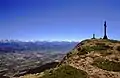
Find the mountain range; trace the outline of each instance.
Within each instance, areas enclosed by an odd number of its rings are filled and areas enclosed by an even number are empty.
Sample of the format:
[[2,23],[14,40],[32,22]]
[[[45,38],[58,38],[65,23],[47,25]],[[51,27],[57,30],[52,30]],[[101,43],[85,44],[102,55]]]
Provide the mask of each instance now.
[[74,42],[60,41],[62,42],[58,41],[51,41],[53,42],[43,41],[29,42],[18,41],[10,40],[11,41],[7,40],[3,41],[4,40],[0,41],[0,52],[10,52],[25,51],[36,51],[47,52],[51,52],[55,51],[62,52],[60,51],[65,52],[67,52],[77,44],[79,42]]

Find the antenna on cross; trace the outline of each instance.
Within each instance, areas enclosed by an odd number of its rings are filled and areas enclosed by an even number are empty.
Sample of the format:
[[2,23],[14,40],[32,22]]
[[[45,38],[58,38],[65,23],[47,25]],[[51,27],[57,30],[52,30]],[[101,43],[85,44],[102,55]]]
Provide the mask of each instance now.
[[107,34],[107,29],[106,20],[104,23],[104,35],[103,39],[108,39]]

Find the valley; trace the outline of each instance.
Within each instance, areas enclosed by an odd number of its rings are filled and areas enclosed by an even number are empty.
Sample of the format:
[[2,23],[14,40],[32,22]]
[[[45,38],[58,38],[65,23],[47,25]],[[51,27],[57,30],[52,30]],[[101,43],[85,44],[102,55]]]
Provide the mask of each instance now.
[[1,42],[0,45],[0,76],[8,76],[6,77],[20,76],[22,74],[28,73],[29,70],[30,72],[33,68],[33,70],[38,68],[45,64],[54,62],[56,63],[62,60],[62,59],[68,51],[72,49],[72,47],[73,47],[78,43],[60,42],[36,42],[38,43],[31,42],[33,43],[29,42]]

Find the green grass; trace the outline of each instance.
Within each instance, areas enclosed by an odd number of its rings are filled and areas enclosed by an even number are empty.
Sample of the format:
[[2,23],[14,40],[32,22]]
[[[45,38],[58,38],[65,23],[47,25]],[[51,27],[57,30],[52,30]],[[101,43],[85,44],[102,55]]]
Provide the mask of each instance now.
[[58,69],[54,70],[49,73],[47,73],[41,78],[88,78],[87,75],[87,73],[81,70],[79,70],[75,68],[68,65],[63,65],[65,66],[60,66]]
[[88,53],[92,51],[96,51],[103,52],[109,50],[107,49],[111,49],[111,47],[104,45],[98,45],[94,46],[85,46],[80,50],[79,50],[77,54],[79,55],[83,55]]
[[[100,52],[101,54],[106,55],[112,54],[112,53],[108,51],[113,50],[113,47],[108,45],[107,46],[105,42],[97,42],[97,44],[96,42],[94,46],[82,46],[82,48],[78,47],[80,48],[77,48],[78,53],[77,51],[78,56],[79,55],[82,55],[90,53],[92,51]],[[115,43],[120,42],[120,41],[114,40],[106,40],[107,43],[108,41],[111,42]],[[92,40],[85,40],[80,43],[83,44],[86,42],[88,43]],[[119,52],[120,51],[120,47],[118,47]],[[102,52],[103,52],[103,53],[102,54]]]
[[120,72],[120,62],[115,62],[107,60],[101,58],[97,58],[99,59],[96,59],[92,65],[96,66],[102,69],[109,71]]

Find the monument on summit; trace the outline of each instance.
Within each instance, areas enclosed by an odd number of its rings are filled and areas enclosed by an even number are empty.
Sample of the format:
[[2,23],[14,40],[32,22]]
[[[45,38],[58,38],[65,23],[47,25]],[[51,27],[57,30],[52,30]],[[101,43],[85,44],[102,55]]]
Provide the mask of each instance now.
[[94,33],[92,39],[95,39],[95,35]]
[[104,23],[104,35],[103,39],[108,39],[107,34],[107,29],[106,20]]

